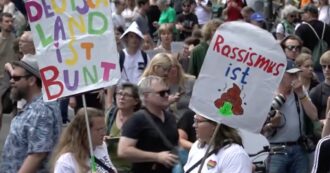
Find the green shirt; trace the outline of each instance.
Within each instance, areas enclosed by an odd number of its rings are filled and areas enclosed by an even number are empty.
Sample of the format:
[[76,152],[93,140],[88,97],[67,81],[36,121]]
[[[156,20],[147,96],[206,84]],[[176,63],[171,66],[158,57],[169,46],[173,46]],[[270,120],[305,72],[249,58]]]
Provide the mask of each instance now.
[[191,56],[189,63],[189,74],[196,76],[196,78],[197,78],[200,72],[200,70],[204,61],[209,45],[205,42],[201,42],[200,44],[195,47],[192,51]]
[[176,14],[175,10],[171,7],[168,7],[168,8],[161,12],[161,14],[158,22],[159,24],[168,23],[174,23],[176,20]]

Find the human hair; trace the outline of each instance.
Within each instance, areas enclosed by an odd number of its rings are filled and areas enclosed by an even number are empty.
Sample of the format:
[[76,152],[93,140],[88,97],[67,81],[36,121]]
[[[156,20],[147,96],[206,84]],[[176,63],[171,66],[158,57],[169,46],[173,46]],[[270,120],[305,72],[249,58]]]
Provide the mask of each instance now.
[[13,18],[13,15],[12,14],[7,12],[4,12],[0,14],[0,22],[4,21],[3,20],[3,17]]
[[173,25],[169,23],[165,23],[161,24],[158,31],[159,36],[160,38],[160,35],[164,33],[169,32],[172,34],[173,34]]
[[185,73],[182,67],[177,58],[178,57],[173,56],[172,54],[168,54],[170,58],[172,67],[174,66],[177,67],[177,76],[176,74],[178,84],[181,88],[185,88],[185,84],[188,79],[192,79],[196,77],[193,76]]
[[[141,100],[139,96],[139,89],[137,85],[130,83],[126,82],[128,83],[123,83],[118,85],[117,87],[116,85],[116,92],[114,94],[114,98],[116,97],[116,93],[117,91],[122,89],[123,90],[127,88],[131,90],[133,98],[137,101],[137,103],[134,108],[134,111],[136,111],[140,109],[141,105]],[[116,105],[116,99],[114,99],[115,103]]]
[[320,64],[330,64],[330,50],[329,50],[325,52],[321,55],[320,60]]
[[155,67],[158,66],[169,68],[170,68],[172,63],[170,58],[167,53],[159,53],[155,55],[148,64],[142,75],[142,77],[146,77],[152,75],[156,75],[155,71]]
[[286,41],[290,39],[290,40],[294,40],[298,41],[298,42],[302,47],[303,43],[303,42],[298,36],[294,35],[289,35],[287,36],[281,40],[280,44],[283,50],[284,50],[286,45],[285,46]]
[[192,33],[192,37],[199,39],[203,38],[202,37],[202,33],[200,29],[193,29]]
[[161,77],[153,75],[149,75],[149,76],[144,77],[140,80],[138,84],[139,88],[139,94],[141,99],[144,105],[144,95],[146,92],[150,92],[151,90],[152,83],[156,81],[161,83],[162,84],[167,86],[166,82]]
[[200,42],[201,41],[197,38],[193,37],[187,37],[184,41],[185,44],[190,45],[194,45],[195,46],[199,44]]
[[252,7],[246,6],[242,8],[241,11],[242,13],[246,13],[251,14],[255,12],[255,11]]
[[[237,130],[228,126],[224,124],[220,124],[218,131],[214,131],[216,134],[215,138],[213,142],[213,146],[216,153],[221,149],[228,144],[232,144],[234,143],[243,146],[242,139],[239,134]],[[206,144],[206,142],[200,142],[199,145],[199,147],[204,147]],[[209,120],[208,121],[216,126],[217,126],[217,123],[213,121]]]
[[303,46],[301,50],[301,54],[302,53],[312,54],[312,51],[308,48]]
[[136,5],[137,3],[138,7],[142,7],[141,6],[146,4],[149,3],[149,0],[136,0]]
[[[87,129],[86,125],[85,112],[84,108],[80,108],[77,113],[73,120],[64,131],[61,136],[57,145],[56,146],[51,159],[51,172],[54,172],[56,162],[62,154],[71,153],[75,160],[78,166],[79,172],[88,172],[90,168],[86,163],[86,161],[89,157],[89,149]],[[94,127],[93,126],[93,118],[99,117],[104,119],[104,113],[100,110],[91,107],[87,107],[88,121],[90,128]]]
[[202,34],[204,42],[205,41],[209,41],[212,37],[214,33],[213,34],[213,30],[217,29],[223,22],[218,19],[213,19],[211,20],[204,25],[203,24],[202,30]]
[[183,0],[182,3],[182,5],[191,5],[192,4],[192,0]]
[[169,5],[169,0],[157,0],[157,4],[164,5]]
[[286,19],[287,16],[291,14],[295,14],[299,12],[298,8],[290,4],[288,5],[284,5],[286,6],[282,9],[281,13],[281,17],[282,19]]
[[296,57],[295,62],[295,64],[299,67],[301,67],[304,63],[304,62],[308,60],[312,60],[312,56],[309,54],[305,53],[301,53]]

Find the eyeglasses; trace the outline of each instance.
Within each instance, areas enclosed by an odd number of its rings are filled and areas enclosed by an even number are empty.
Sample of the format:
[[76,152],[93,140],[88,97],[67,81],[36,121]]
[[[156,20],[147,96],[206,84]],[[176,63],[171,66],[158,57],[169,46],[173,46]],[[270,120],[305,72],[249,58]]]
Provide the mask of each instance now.
[[302,46],[288,45],[284,47],[291,51],[295,50],[296,51],[300,51],[301,47]]
[[326,69],[326,68],[330,69],[330,65],[321,65],[322,69]]
[[116,96],[120,97],[118,96],[122,97],[126,97],[125,98],[129,97],[133,97],[133,95],[128,93],[121,92],[118,92],[117,91]]
[[194,125],[197,125],[204,122],[211,122],[208,120],[202,120],[195,118],[194,119]]
[[32,76],[30,75],[25,75],[21,76],[11,76],[11,80],[12,79],[17,82],[18,81],[22,80],[20,79],[22,78],[26,78]]
[[167,90],[163,90],[155,92],[153,92],[159,94],[160,97],[164,97],[169,95],[170,94],[170,90],[168,88]]

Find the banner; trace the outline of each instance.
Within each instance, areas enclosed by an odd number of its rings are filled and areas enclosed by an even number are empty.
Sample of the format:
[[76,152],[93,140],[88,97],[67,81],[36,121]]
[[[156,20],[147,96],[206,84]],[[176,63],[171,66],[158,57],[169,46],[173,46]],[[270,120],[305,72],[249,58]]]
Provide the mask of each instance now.
[[286,57],[281,47],[269,32],[250,24],[243,22],[227,22],[220,26],[214,35],[208,50],[198,78],[195,83],[189,107],[199,114],[219,123],[222,123],[235,128],[241,128],[253,132],[260,132],[263,124],[267,117],[274,94],[285,71],[286,65]]
[[33,35],[34,42],[36,49],[36,55],[38,62],[43,86],[42,88],[44,101],[54,100],[63,97],[106,87],[117,83],[120,78],[120,73],[118,57],[110,9],[110,5],[108,0],[97,0],[93,1],[89,0],[78,1],[74,0],[43,0],[39,1],[33,0],[26,0],[25,7]]

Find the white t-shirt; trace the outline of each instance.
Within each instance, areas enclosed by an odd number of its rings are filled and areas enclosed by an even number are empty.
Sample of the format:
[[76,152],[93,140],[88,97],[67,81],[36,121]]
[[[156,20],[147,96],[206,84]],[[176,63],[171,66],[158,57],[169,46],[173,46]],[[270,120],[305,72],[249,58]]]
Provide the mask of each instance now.
[[[141,51],[142,50],[138,50],[134,55],[129,55],[126,50],[127,49],[124,49],[125,57],[124,64],[121,76],[121,82],[129,82],[135,84],[137,84],[138,83],[143,72],[146,67]],[[148,61],[149,63],[149,59],[148,57]]]
[[123,16],[118,14],[115,12],[113,12],[112,15],[113,24],[115,28],[120,27],[125,30],[126,28],[125,24],[125,20]]
[[329,25],[330,23],[330,6],[328,5],[324,6],[323,5],[320,9],[319,7],[319,13],[318,20],[322,21]]
[[[252,173],[252,162],[248,155],[245,151],[240,145],[236,144],[232,144],[224,147],[216,154],[213,154],[207,158],[204,164],[201,172],[206,173]],[[198,148],[198,140],[192,146],[191,150],[190,150],[187,162],[184,167],[184,171],[186,171],[197,162],[204,157],[206,150],[208,146],[202,148]],[[191,171],[191,173],[197,173],[200,165]]]
[[[75,173],[79,172],[78,167],[78,165],[74,157],[73,157],[72,153],[63,153],[56,162],[55,165],[54,173]],[[103,143],[103,145],[97,146],[96,147],[94,151],[94,153],[95,157],[99,159],[101,161],[106,165],[112,168],[112,169],[116,171],[112,163],[108,154],[106,143]],[[107,171],[100,166],[101,165],[96,164],[96,172],[99,173],[106,173]],[[86,160],[86,165],[90,165],[90,160]],[[91,171],[87,172],[90,173]]]
[[[210,19],[211,21],[212,13],[213,12],[209,12],[204,9],[204,8],[198,5],[197,5],[195,9],[195,13],[198,19],[198,24],[202,25],[206,24]],[[209,2],[209,0],[204,0],[200,3],[204,6],[208,6],[207,5]],[[197,4],[197,0],[196,0],[196,4]]]

